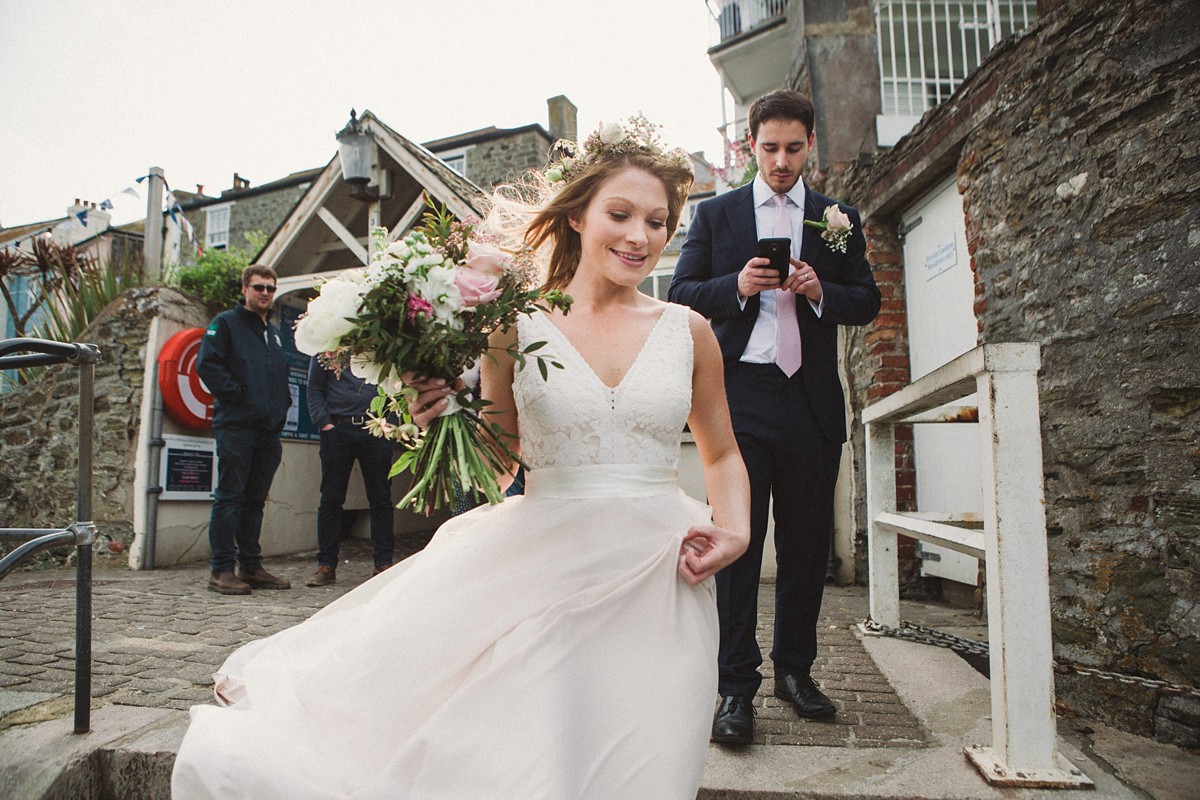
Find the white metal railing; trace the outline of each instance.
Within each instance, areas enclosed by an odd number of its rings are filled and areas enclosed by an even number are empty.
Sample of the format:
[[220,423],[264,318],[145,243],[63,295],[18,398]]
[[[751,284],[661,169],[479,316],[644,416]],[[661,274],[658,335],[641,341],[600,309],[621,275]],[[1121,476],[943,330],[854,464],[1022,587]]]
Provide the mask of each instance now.
[[939,0],[877,0],[875,11],[883,115],[916,116],[946,100],[963,80],[975,70],[990,50],[1003,38],[1030,25],[1036,18],[1036,0],[978,0],[974,2]]
[[[989,782],[1021,786],[1072,787],[1089,786],[1091,781],[1057,752],[1048,571],[1037,372],[1040,367],[1040,347],[1035,344],[997,344],[978,347],[865,409],[867,472],[869,601],[872,621],[895,628],[900,626],[897,551],[898,533],[984,559],[986,565],[992,724],[992,746],[967,748],[966,755]],[[895,468],[895,428],[897,424],[959,422],[977,417],[980,434],[984,509],[982,530],[970,527],[980,516],[938,512],[901,513],[897,510]],[[977,392],[978,415],[957,408],[930,413]]]
[[765,22],[786,16],[787,0],[706,0],[709,10],[717,21],[719,30],[719,41],[724,42],[752,29]]

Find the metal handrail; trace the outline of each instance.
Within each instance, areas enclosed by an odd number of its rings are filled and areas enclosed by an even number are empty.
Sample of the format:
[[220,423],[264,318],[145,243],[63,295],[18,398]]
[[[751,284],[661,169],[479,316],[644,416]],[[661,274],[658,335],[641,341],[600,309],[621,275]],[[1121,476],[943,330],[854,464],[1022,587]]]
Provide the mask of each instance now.
[[0,541],[19,541],[24,543],[0,560],[0,581],[16,567],[35,553],[48,548],[69,544],[76,545],[76,620],[74,733],[86,733],[90,730],[92,617],[92,548],[96,535],[96,527],[92,521],[92,445],[94,422],[94,368],[100,357],[99,348],[92,344],[58,342],[34,338],[0,339],[0,369],[37,367],[65,363],[80,367],[79,394],[77,521],[63,529],[0,528]]

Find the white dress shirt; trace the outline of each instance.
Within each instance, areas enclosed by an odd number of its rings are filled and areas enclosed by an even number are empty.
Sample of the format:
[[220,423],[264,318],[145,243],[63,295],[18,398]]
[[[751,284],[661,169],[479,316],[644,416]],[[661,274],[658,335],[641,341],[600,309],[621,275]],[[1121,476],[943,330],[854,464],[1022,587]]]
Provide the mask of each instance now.
[[[748,342],[740,360],[744,362],[770,364],[776,362],[777,315],[776,310],[776,290],[759,292],[759,311]],[[757,234],[759,239],[773,237],[778,211],[772,200],[776,193],[767,184],[760,174],[756,174],[752,186]],[[803,224],[806,189],[801,177],[787,194],[791,228],[791,257],[798,258],[801,251],[804,228]],[[822,310],[821,306],[809,300],[809,304],[819,318]],[[740,305],[744,310],[747,298],[739,298]]]

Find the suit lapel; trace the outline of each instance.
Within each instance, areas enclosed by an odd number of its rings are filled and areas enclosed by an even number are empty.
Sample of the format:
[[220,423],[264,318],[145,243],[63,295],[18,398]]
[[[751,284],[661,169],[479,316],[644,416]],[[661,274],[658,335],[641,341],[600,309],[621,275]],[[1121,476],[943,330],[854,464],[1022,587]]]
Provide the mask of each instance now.
[[[812,227],[804,226],[800,259],[813,266],[822,255],[821,247],[824,243],[821,238],[820,231]],[[805,208],[804,219],[820,222],[823,218],[824,209],[820,207],[814,191],[805,184]]]
[[[745,254],[747,260],[757,252],[757,231],[751,184],[747,184],[734,191],[737,195],[726,207],[726,215],[738,253]],[[735,268],[740,270],[740,264]]]

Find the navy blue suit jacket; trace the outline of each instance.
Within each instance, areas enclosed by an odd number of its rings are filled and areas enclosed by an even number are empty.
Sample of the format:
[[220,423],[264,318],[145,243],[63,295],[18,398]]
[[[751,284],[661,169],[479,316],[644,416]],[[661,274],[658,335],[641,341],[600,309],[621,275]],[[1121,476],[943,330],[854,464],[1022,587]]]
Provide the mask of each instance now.
[[[866,245],[858,212],[806,187],[804,219],[820,221],[827,206],[836,204],[851,220],[853,227],[845,254],[835,251],[821,237],[819,229],[804,228],[800,258],[814,269],[822,285],[824,306],[820,318],[801,296],[796,305],[798,325],[801,333],[803,366],[800,373],[823,434],[835,444],[846,440],[844,397],[838,372],[837,325],[868,325],[880,309],[880,295],[865,256]],[[696,210],[669,288],[669,300],[689,306],[709,319],[720,344],[727,374],[743,354],[759,311],[759,295],[750,296],[742,309],[737,296],[737,276],[749,259],[756,256],[758,239],[751,183],[701,203]]]

